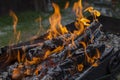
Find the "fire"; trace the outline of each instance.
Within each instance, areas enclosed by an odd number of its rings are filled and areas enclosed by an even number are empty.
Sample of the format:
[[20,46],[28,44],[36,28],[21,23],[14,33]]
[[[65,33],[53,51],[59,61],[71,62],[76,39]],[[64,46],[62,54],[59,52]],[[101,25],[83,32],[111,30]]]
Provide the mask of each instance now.
[[49,50],[45,52],[44,59],[45,59],[51,54],[50,51],[51,50]]
[[38,74],[38,70],[39,72],[42,68],[42,64],[41,66],[40,64],[34,72],[37,76]]
[[64,46],[60,46],[58,47],[51,52],[52,53],[56,53],[61,51],[62,49],[63,51]]
[[17,79],[23,76],[21,76],[21,71],[20,70],[22,69],[16,68],[13,70],[12,77],[13,79]]
[[70,1],[67,1],[65,7],[66,10],[68,8],[70,3],[68,2]]
[[85,26],[90,26],[90,20],[86,19],[87,18],[83,18],[80,20],[84,25]]
[[58,47],[52,51],[48,50],[46,52],[44,56],[44,60],[45,59],[50,55],[54,53],[57,53],[61,51],[64,47],[65,46],[60,46]]
[[86,27],[90,26],[90,20],[88,20],[88,19],[84,17],[82,9],[83,9],[82,6],[82,0],[78,0],[78,2],[75,2],[73,8],[73,10],[76,14],[77,19],[76,17],[77,22],[76,20],[75,25],[78,30],[79,31],[74,31],[74,34],[78,35],[82,34],[85,30],[85,26]]
[[13,24],[14,34],[16,34],[16,27],[18,22],[18,18],[15,13],[11,10],[10,11],[10,15],[13,19]]
[[66,28],[63,26],[62,27],[61,21],[61,17],[60,10],[58,5],[54,3],[52,3],[52,4],[54,8],[54,13],[49,19],[50,24],[50,28],[49,32],[50,30],[48,37],[46,38],[50,39],[55,38],[55,37],[60,35],[63,34],[67,33],[68,32]]
[[75,12],[77,17],[81,19],[82,17],[83,19],[82,7],[82,0],[77,0],[79,1],[74,3],[73,9]]
[[99,59],[101,55],[100,56],[100,52],[97,48],[96,51],[96,55],[92,58],[97,59]]
[[27,58],[25,62],[31,65],[37,64],[42,60],[40,58],[34,57],[33,56],[32,61],[28,61]]
[[20,53],[20,51],[18,51],[18,55],[17,57],[19,64],[21,62]]
[[77,67],[78,71],[82,71],[84,67],[84,65],[83,64],[79,64]]
[[21,34],[21,32],[16,30],[18,29],[15,27],[17,27],[18,19],[17,15],[15,13],[15,11],[14,13],[11,9],[9,14],[13,19],[13,27],[14,35],[14,39],[15,41],[13,42],[17,42],[15,43],[19,42]]
[[[76,17],[77,22],[76,20],[75,25],[78,30],[79,31],[74,31],[74,34],[78,35],[82,34],[85,30],[86,27],[90,26],[90,20],[89,20],[83,15],[82,8],[83,10],[82,5],[82,0],[78,0],[78,2],[75,2],[73,8],[73,10],[76,14],[77,19]],[[97,66],[99,64],[95,63],[96,58],[97,59],[99,59],[100,55],[100,53],[98,49],[96,49],[96,53],[97,52],[95,56],[94,57],[90,57],[88,54],[86,50],[87,46],[85,42],[80,42],[81,45],[82,43],[84,50],[87,62],[93,65],[93,66]],[[100,16],[100,12],[96,10],[95,11],[93,7],[88,7],[88,8],[84,10],[84,12],[88,11],[88,12],[92,13],[90,14],[94,16],[94,20],[98,21],[97,20],[97,19],[95,18]],[[81,65],[80,63],[80,67],[81,69]],[[92,43],[92,38],[91,41]],[[83,64],[82,67],[83,69]],[[93,37],[94,39],[94,36]]]
[[[69,35],[70,33],[70,37],[66,39],[63,40],[66,40],[66,45],[59,46],[54,49],[55,50],[51,50],[47,49],[46,51],[43,52],[45,52],[43,56],[43,58],[39,57],[32,57],[32,60],[31,61],[27,60],[25,52],[23,55],[20,55],[20,51],[18,51],[17,56],[18,63],[22,62],[22,63],[31,65],[35,65],[40,63],[42,61],[46,60],[50,55],[59,53],[60,52],[71,42],[72,46],[71,44],[70,47],[77,47],[75,41],[75,39],[83,33],[85,32],[86,28],[86,27],[90,26],[90,20],[86,18],[83,14],[82,7],[82,0],[78,0],[78,2],[75,2],[74,5],[73,10],[75,11],[76,15],[75,27],[78,29],[76,30],[72,33],[68,32],[68,31],[65,26],[64,27],[61,23],[61,18],[60,9],[58,5],[54,3],[52,3],[54,9],[54,13],[49,19],[50,25],[50,29],[48,30],[48,34],[47,39],[52,39],[57,37],[58,36],[63,35],[68,33]],[[87,52],[87,43],[83,41],[84,42],[80,42],[80,45],[81,43],[83,47],[86,60],[88,63],[95,67],[98,66],[98,62],[95,61],[100,58],[100,52],[97,48],[96,50],[96,54],[92,57],[91,58]],[[18,33],[16,29],[16,28],[18,21],[18,19],[16,15],[13,11],[10,11],[10,16],[14,17],[13,18],[13,26],[14,32],[17,42],[20,40],[20,33],[21,35],[20,30]],[[90,7],[86,9],[83,11],[88,11],[93,15],[95,20],[97,20],[96,17],[100,16],[100,13],[96,10],[93,9],[93,7]],[[84,64],[80,63],[82,64],[77,64],[77,67],[78,71],[82,71],[84,67]],[[34,74],[38,75],[38,73],[42,68],[41,64],[39,67],[34,70]],[[17,75],[13,75],[13,77],[19,76],[18,73],[20,73],[18,69],[17,71],[16,68],[13,72],[13,74],[17,73]],[[28,68],[24,73],[28,75],[29,75],[30,71]],[[72,55],[71,51],[68,51],[68,57],[71,57]],[[41,18],[39,18],[35,21],[40,22],[40,26],[41,24]],[[68,8],[69,4],[69,2],[67,2],[65,8],[65,9]],[[93,36],[91,40],[91,44],[93,42],[94,36]],[[37,45],[41,46],[42,45],[38,43]],[[23,47],[23,51],[25,48],[26,47]],[[68,43],[67,45],[67,41],[68,39]],[[33,46],[35,45],[34,43]]]
[[80,42],[81,45],[82,43],[84,50],[87,62],[91,64],[91,65],[95,67],[96,66],[98,66],[98,63],[96,62],[95,61],[100,58],[100,52],[97,48],[96,50],[96,54],[92,57],[89,56],[86,50],[87,46],[85,42]]
[[101,15],[99,11],[94,9],[93,7],[89,7],[87,8],[83,11],[87,11],[91,13],[91,15],[95,16],[94,17],[94,20],[97,20],[96,16],[97,17],[99,17]]

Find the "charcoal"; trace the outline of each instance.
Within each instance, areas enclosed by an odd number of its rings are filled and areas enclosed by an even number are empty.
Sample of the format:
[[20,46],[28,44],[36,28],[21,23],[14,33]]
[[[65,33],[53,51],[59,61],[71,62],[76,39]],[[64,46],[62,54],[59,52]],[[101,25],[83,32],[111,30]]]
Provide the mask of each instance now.
[[[92,36],[92,34],[95,35],[95,37],[98,37],[98,35],[97,34],[98,34],[98,32],[100,32],[100,30],[99,31],[97,30],[97,33],[96,33],[96,29],[95,32],[91,33],[91,30],[88,29],[88,30],[86,30],[86,33],[84,33],[84,35],[79,37],[74,42],[77,47],[75,47],[73,46],[71,47],[72,44],[70,44],[64,48],[64,50],[61,53],[58,54],[58,56],[64,57],[63,56],[67,55],[65,53],[67,53],[68,51],[72,51],[74,50],[80,46],[81,46],[79,43],[80,43],[81,41],[88,42],[91,38],[90,38]],[[94,25],[94,26],[89,27],[91,28],[91,27],[98,27],[98,28],[101,27],[101,24],[98,23],[96,23],[97,24],[97,26]],[[87,41],[84,41],[85,39],[84,38],[87,38],[88,40]],[[101,35],[99,35],[100,37]],[[96,38],[95,38],[96,39]],[[98,39],[98,38],[97,39]]]
[[[25,42],[25,44],[19,43],[21,44],[16,45],[8,46],[5,47],[0,49],[0,65],[3,64],[0,68],[0,78],[2,78],[8,80],[14,79],[15,80],[90,80],[94,80],[99,78],[105,75],[110,74],[112,75],[118,72],[120,72],[119,67],[120,69],[120,35],[116,35],[112,33],[103,33],[102,29],[104,25],[97,21],[92,21],[89,27],[86,27],[85,31],[81,34],[77,36],[73,32],[77,29],[74,22],[70,24],[69,23],[66,27],[69,31],[69,33],[62,35],[56,37],[51,39],[46,39],[46,38],[49,33],[49,32],[45,34],[38,38],[31,44],[29,42]],[[24,60],[17,61],[18,53],[19,50],[20,52],[20,58],[26,57],[25,58]],[[55,52],[53,51],[59,47],[59,46],[63,46],[63,49],[59,51]],[[52,52],[48,57],[44,58],[45,54],[48,51]],[[82,43],[82,42],[86,44],[86,48]],[[74,38],[73,42],[71,37],[71,35],[72,37],[73,36]],[[5,70],[1,70],[2,69],[4,68],[5,66]],[[67,39],[71,39],[69,40],[67,42]],[[73,44],[74,41],[74,46]],[[93,76],[90,75],[95,75]]]
[[[83,55],[84,53],[78,54],[81,55],[81,56],[79,56],[77,55],[77,56],[73,56],[71,58],[69,58],[63,61],[62,61],[62,63],[60,63],[55,67],[56,68],[50,69],[50,71],[48,71],[47,75],[45,77],[48,75],[51,76],[53,79],[58,79],[58,80],[61,80],[62,78],[65,79],[63,78],[63,74],[65,71],[66,73],[64,74],[64,76],[69,74],[69,75],[73,75],[73,74],[70,74],[70,71],[74,71],[72,73],[76,73],[77,72],[76,67],[75,67],[77,64],[81,64],[79,62],[80,59],[83,59],[81,61],[82,64],[84,61],[86,64],[87,62],[85,62],[85,58],[82,58],[85,57],[85,55]],[[88,67],[88,65],[85,66]],[[61,77],[58,79],[58,77]],[[89,51],[88,49],[87,51]],[[82,57],[82,56],[84,56]],[[102,48],[102,47],[101,47]],[[96,49],[96,48],[95,49]],[[94,49],[93,49],[94,50]]]

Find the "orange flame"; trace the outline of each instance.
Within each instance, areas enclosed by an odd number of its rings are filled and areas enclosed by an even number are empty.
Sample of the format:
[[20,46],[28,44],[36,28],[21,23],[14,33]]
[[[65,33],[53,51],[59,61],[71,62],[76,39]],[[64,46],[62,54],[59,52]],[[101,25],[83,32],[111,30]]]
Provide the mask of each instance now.
[[96,55],[92,56],[94,57],[89,57],[89,56],[86,51],[87,45],[86,46],[85,42],[80,42],[80,44],[82,44],[84,49],[86,58],[88,63],[92,64],[93,67],[94,65],[94,67],[98,65],[99,64],[95,62],[96,60],[100,58],[100,53],[98,49],[96,49]]
[[91,13],[91,15],[93,15],[95,20],[97,20],[96,17],[99,17],[101,15],[99,11],[94,9],[93,7],[89,7],[87,8],[83,11],[87,11]]
[[73,9],[75,12],[77,17],[81,19],[82,17],[83,19],[82,8],[82,0],[78,0],[78,2],[75,2],[73,8]]
[[26,58],[26,62],[30,64],[30,65],[37,64],[40,62],[40,58],[34,57],[33,56],[32,61],[28,61]]
[[20,51],[18,51],[18,55],[17,57],[19,64],[21,62],[20,53]]
[[44,60],[45,59],[50,55],[54,53],[57,53],[61,51],[64,47],[65,46],[60,46],[58,47],[52,51],[48,50],[46,52],[44,56]]
[[73,34],[79,35],[83,33],[84,31],[84,27],[83,23],[79,22],[75,22],[75,25],[78,30],[77,32],[77,30],[73,32],[75,33]]
[[80,21],[86,26],[90,26],[89,22],[90,24],[90,22],[91,21],[85,18],[82,18]]
[[60,10],[58,5],[54,3],[52,3],[52,4],[54,8],[54,14],[49,18],[50,26],[50,32],[47,38],[49,39],[54,38],[57,36],[62,35],[60,34],[64,34],[68,32],[65,26],[64,28],[61,23],[61,17]]
[[84,67],[84,65],[83,64],[79,64],[77,67],[78,71],[82,71]]
[[37,76],[38,74],[38,70],[39,72],[42,68],[42,67],[40,64],[34,72]]
[[96,47],[96,55],[92,58],[97,59],[99,59],[101,55],[100,56],[100,52]]
[[94,62],[92,60],[88,55],[86,50],[87,46],[85,42],[80,42],[80,44],[82,44],[84,49],[86,58],[87,58],[87,62],[92,63],[90,62]]
[[[100,56],[100,52],[97,48],[96,51],[96,55],[92,58],[95,60],[99,59],[101,55]],[[93,67],[97,67],[99,64],[99,62],[96,62],[92,64]]]
[[13,19],[13,25],[14,37],[13,39],[16,41],[13,41],[17,43],[20,39],[21,33],[20,31],[17,32],[16,26],[17,28],[18,18],[17,16],[11,9],[9,14]]
[[79,1],[74,3],[73,10],[76,14],[77,20],[76,18],[77,22],[76,20],[75,25],[78,30],[79,31],[74,31],[74,35],[75,34],[79,35],[83,33],[85,29],[85,26],[89,26],[90,24],[90,20],[89,20],[83,16],[82,9],[82,0],[77,0]]
[[44,60],[45,59],[51,54],[49,49],[48,52],[47,50],[44,56]]
[[70,3],[68,2],[70,1],[67,1],[65,7],[66,10],[68,8]]
[[12,73],[12,79],[18,80],[16,79],[20,78],[19,79],[23,76],[20,75],[22,74],[20,70],[22,69],[19,68],[15,68]]
[[10,11],[9,15],[10,13],[10,15],[13,19],[13,24],[14,34],[16,34],[16,27],[18,22],[18,18],[15,13],[11,10]]

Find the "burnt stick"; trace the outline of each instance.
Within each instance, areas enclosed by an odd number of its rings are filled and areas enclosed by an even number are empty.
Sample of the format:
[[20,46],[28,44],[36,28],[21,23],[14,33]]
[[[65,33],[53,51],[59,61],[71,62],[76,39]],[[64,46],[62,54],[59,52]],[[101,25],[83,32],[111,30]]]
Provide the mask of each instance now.
[[64,48],[64,50],[60,53],[55,56],[59,57],[58,56],[62,58],[62,57],[66,55],[68,51],[72,51],[79,48],[80,44],[80,42],[84,41],[85,43],[90,41],[92,38],[93,35],[94,37],[94,42],[98,41],[98,40],[101,36],[102,32],[101,34],[100,27],[102,27],[102,25],[101,24],[97,22],[98,23],[94,22],[96,23],[91,24],[90,28],[89,26],[88,28],[83,35],[78,37],[74,42],[76,46],[77,47],[71,47],[72,44],[70,44]]
[[[53,78],[51,80],[57,79],[58,80],[64,79],[66,77],[64,76],[74,75],[74,73],[79,73],[80,74],[86,70],[90,68],[88,67],[92,66],[87,64],[90,64],[86,62],[85,58],[84,51],[80,51],[79,54],[74,55],[68,58],[67,58],[59,63],[58,64],[57,66],[52,69],[49,69],[51,70],[47,72],[46,77],[45,75],[43,79],[45,79],[45,80],[50,77]],[[103,52],[102,50],[104,45],[97,45],[93,46],[93,48],[91,51],[91,48],[89,48],[88,47],[87,52],[92,54],[92,51],[94,51],[97,47],[100,51],[101,56],[103,53],[104,55],[105,50]],[[79,72],[76,68],[76,66],[79,64],[83,64],[84,66],[84,68],[82,72]],[[111,50],[106,53],[105,54],[107,54],[111,53]],[[72,71],[72,74],[69,72]],[[69,78],[70,80],[70,77]]]

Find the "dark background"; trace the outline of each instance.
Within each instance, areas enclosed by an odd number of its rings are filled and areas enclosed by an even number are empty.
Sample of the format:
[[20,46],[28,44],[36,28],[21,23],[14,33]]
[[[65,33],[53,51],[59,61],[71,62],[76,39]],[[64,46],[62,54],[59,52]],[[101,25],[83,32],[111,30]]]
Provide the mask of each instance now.
[[61,5],[62,7],[66,2],[67,1],[71,1],[69,2],[73,3],[71,2],[76,0],[0,0],[0,14],[5,14],[9,12],[9,10],[12,10],[16,12],[20,12],[28,10],[36,11],[40,11],[47,12],[48,11],[49,5],[50,4],[53,2],[55,2]]
[[[52,2],[58,3],[62,9],[63,5],[64,6],[67,1],[69,1],[71,6],[72,6],[75,1],[78,1],[76,0],[0,0],[0,15],[1,15],[5,14],[9,12],[9,10],[12,10],[16,12],[22,12],[28,10],[36,11],[40,12],[39,11],[47,12],[50,10],[48,10],[50,7]],[[120,7],[120,0],[97,0],[98,1],[96,2],[100,2],[109,1],[112,5],[112,7]],[[85,1],[89,3],[94,3],[96,0],[83,0],[85,3]]]

